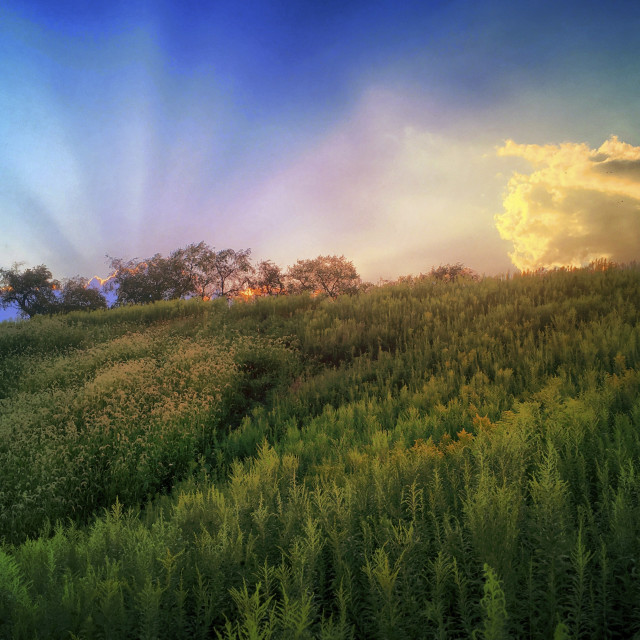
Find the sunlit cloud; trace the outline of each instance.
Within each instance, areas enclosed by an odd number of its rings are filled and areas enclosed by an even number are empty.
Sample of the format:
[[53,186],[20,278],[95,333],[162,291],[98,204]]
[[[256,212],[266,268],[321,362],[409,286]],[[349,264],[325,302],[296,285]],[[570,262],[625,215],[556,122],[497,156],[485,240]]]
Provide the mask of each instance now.
[[[238,9],[237,3],[216,3],[216,11],[164,2],[160,8],[143,3],[91,3],[81,10],[57,4],[10,1],[0,7],[0,141],[0,264],[45,262],[58,277],[105,272],[105,255],[138,259],[202,240],[218,248],[249,248],[256,259],[268,258],[283,266],[317,255],[345,254],[369,280],[422,271],[440,263],[460,261],[484,273],[499,273],[510,268],[509,247],[522,265],[567,261],[550,237],[565,225],[573,235],[562,246],[570,261],[617,252],[584,242],[596,221],[571,223],[540,214],[532,225],[510,214],[536,196],[552,212],[559,192],[566,206],[594,207],[599,198],[609,205],[609,188],[582,202],[588,184],[619,184],[618,228],[631,223],[629,185],[637,183],[637,148],[612,140],[607,163],[586,147],[568,145],[558,157],[553,149],[508,143],[498,157],[493,146],[505,138],[604,140],[603,123],[627,137],[635,125],[632,105],[637,91],[632,21],[608,20],[605,8],[586,32],[580,25],[580,44],[590,43],[577,68],[573,42],[531,27],[541,15],[501,5],[466,6],[466,28],[460,28],[460,7],[410,3],[401,12],[390,6],[374,12],[357,3],[347,11],[315,7],[285,14],[268,3]],[[536,160],[535,173],[556,171],[550,188],[526,175],[513,189],[512,206],[500,220],[502,240],[494,220],[506,179],[496,176],[514,165]],[[569,178],[581,169],[590,179],[564,184],[564,169],[547,162],[551,157],[569,167]],[[636,242],[633,225],[624,237]]]
[[[411,272],[418,273],[442,262],[481,260],[471,266],[482,271],[501,271],[509,267],[505,248],[494,228],[492,206],[498,206],[500,189],[495,173],[500,163],[490,151],[491,147],[438,129],[430,121],[429,114],[416,115],[413,105],[404,104],[402,98],[378,88],[367,92],[351,113],[323,138],[253,190],[239,206],[261,231],[264,247],[278,247],[270,257],[283,264],[290,264],[298,258],[323,254],[344,254],[354,261],[365,277],[393,276]],[[285,228],[287,242],[277,241]]]
[[588,145],[570,142],[557,145],[527,145],[508,140],[498,151],[498,156],[517,156],[529,162],[534,169],[530,174],[515,173],[509,181],[503,200],[504,212],[494,218],[501,237],[513,243],[512,262],[520,269],[562,266],[580,266],[600,257],[623,262],[639,259],[640,250],[640,148],[623,142],[613,135],[597,149],[591,149]]

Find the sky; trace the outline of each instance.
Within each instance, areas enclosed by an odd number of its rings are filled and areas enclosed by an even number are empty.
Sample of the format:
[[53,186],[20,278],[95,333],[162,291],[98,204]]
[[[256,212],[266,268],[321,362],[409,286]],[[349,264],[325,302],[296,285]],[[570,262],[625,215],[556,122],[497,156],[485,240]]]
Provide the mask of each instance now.
[[427,271],[438,264],[459,262],[488,275],[521,269],[585,264],[598,256],[626,262],[640,257],[640,3],[629,1],[374,1],[236,0],[232,1],[4,0],[0,7],[0,266],[46,264],[57,278],[108,274],[107,257],[145,258],[203,241],[216,248],[251,249],[255,259],[270,259],[284,267],[318,255],[345,255],[369,281]]

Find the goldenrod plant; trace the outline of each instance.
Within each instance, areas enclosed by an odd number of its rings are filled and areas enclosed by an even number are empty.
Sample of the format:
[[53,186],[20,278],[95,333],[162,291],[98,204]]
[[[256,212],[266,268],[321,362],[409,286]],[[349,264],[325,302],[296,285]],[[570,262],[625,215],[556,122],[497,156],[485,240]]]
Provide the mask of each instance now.
[[255,298],[252,303],[190,300],[53,316],[0,326],[0,637],[13,638],[494,638],[631,638],[640,631],[640,271],[636,266],[526,274],[505,278],[416,278],[333,299],[307,295]]

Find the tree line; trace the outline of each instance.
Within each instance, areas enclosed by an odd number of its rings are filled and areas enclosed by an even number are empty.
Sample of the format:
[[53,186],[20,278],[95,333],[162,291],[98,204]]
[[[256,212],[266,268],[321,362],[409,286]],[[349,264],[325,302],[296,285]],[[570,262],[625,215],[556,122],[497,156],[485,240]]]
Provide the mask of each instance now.
[[[343,256],[329,255],[299,260],[285,270],[270,260],[262,260],[254,264],[251,259],[251,249],[215,249],[202,241],[175,250],[165,256],[159,253],[144,259],[126,259],[106,256],[111,273],[106,279],[100,279],[100,288],[91,287],[91,283],[96,277],[88,279],[79,275],[62,281],[55,279],[46,264],[22,270],[22,263],[16,263],[10,268],[0,268],[0,307],[16,306],[23,317],[30,318],[36,315],[49,315],[74,311],[105,309],[110,305],[104,291],[114,293],[113,307],[196,297],[206,300],[220,297],[249,299],[259,296],[274,296],[307,293],[334,298],[370,289],[373,285],[362,280],[353,263]],[[400,276],[396,281],[380,280],[380,284],[399,284],[416,282],[424,278],[449,282],[461,278],[480,279],[476,272],[459,262],[434,267],[426,274]]]
[[[356,293],[365,286],[352,262],[341,256],[320,256],[316,258],[299,260],[285,271],[271,260],[263,260],[253,265],[250,249],[230,249],[216,250],[202,241],[173,251],[167,256],[157,253],[148,258],[127,260],[107,256],[112,274],[101,282],[103,290],[115,292],[114,305],[142,304],[166,300],[195,297],[206,300],[219,297],[227,298],[293,294],[307,292],[326,295],[334,299],[340,295]],[[0,307],[17,306],[24,317],[30,318],[36,315],[62,313],[78,310],[106,309],[109,303],[103,291],[90,286],[91,280],[78,276],[59,282],[45,265],[24,269],[17,263],[10,268],[0,268]]]

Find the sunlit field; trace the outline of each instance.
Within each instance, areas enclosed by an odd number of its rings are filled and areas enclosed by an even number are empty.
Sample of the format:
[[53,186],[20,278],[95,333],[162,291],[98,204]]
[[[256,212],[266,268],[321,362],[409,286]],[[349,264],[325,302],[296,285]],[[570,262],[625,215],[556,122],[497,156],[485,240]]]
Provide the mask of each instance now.
[[341,297],[279,296],[240,301],[177,301],[61,315],[0,326],[0,638],[37,638],[396,638],[632,638],[640,627],[640,269],[602,264],[595,268],[448,282],[425,277]]

